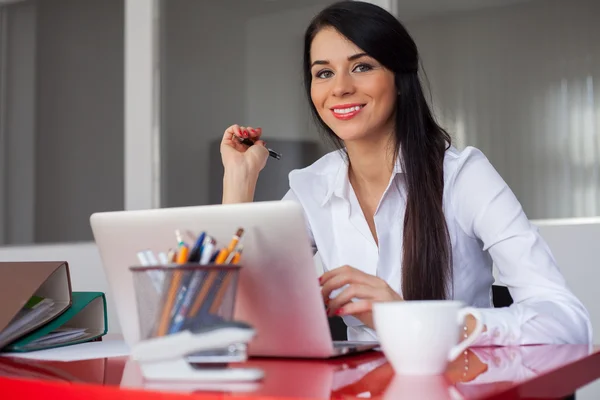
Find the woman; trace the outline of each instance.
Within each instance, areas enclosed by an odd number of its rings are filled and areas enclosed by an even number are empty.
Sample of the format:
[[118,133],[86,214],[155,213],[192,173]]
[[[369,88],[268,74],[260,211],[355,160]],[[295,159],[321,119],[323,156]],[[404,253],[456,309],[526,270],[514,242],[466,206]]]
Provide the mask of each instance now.
[[[460,151],[450,146],[450,137],[435,121],[425,99],[418,75],[419,56],[415,43],[400,22],[382,8],[358,1],[344,1],[329,6],[314,18],[306,32],[303,65],[306,90],[312,111],[319,124],[340,150],[328,154],[307,168],[290,172],[290,190],[283,199],[299,202],[304,209],[313,246],[319,253],[326,271],[320,279],[329,315],[341,315],[348,326],[348,340],[372,340],[376,338],[370,305],[376,301],[431,299],[457,299],[481,309],[486,331],[477,339],[480,345],[512,345],[536,343],[588,343],[591,339],[591,329],[587,310],[567,288],[548,247],[528,220],[515,196],[481,152],[473,147]],[[221,146],[224,169],[223,203],[252,202],[259,173],[265,165],[269,153],[260,138],[262,129],[233,125],[225,131]],[[515,303],[511,308],[495,309],[491,305],[492,263],[497,266],[501,279],[509,288]],[[249,147],[239,143],[239,138],[249,138],[259,144]],[[474,326],[474,318],[466,318],[465,329],[469,334]]]

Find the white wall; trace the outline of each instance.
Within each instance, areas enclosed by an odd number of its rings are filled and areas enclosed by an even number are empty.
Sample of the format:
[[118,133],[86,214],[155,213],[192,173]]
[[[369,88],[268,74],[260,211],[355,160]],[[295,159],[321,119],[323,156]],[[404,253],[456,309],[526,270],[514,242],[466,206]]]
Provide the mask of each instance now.
[[597,84],[600,80],[600,25],[597,20],[600,13],[600,2],[593,0],[535,0],[502,7],[470,11],[409,22],[407,26],[418,44],[441,118],[460,146],[471,145],[481,148],[518,196],[531,219],[553,218],[586,217],[600,215],[600,91]]

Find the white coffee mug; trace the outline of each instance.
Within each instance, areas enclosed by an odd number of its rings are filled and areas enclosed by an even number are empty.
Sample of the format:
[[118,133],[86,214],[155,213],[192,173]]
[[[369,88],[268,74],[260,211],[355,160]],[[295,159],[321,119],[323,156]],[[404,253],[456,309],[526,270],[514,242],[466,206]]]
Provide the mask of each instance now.
[[[433,375],[442,374],[450,362],[472,345],[483,330],[480,313],[477,309],[470,307],[465,307],[461,301],[426,301],[403,301],[374,303],[373,312],[375,328],[383,351],[396,373],[407,375]],[[476,326],[467,338],[459,343],[464,331],[465,317],[470,313],[476,320]]]

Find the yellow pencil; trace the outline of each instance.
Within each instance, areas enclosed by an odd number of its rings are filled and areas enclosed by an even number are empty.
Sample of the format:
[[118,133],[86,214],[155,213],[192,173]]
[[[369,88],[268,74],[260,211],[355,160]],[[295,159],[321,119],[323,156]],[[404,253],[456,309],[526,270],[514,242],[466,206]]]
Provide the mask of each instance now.
[[[169,326],[171,311],[175,304],[183,276],[183,271],[179,270],[175,270],[171,281],[164,306],[162,311],[158,329],[157,336],[163,336],[167,334]],[[186,264],[189,252],[189,248],[181,239],[179,231],[176,231],[179,243],[179,248],[176,257],[176,263],[181,265],[182,264]]]

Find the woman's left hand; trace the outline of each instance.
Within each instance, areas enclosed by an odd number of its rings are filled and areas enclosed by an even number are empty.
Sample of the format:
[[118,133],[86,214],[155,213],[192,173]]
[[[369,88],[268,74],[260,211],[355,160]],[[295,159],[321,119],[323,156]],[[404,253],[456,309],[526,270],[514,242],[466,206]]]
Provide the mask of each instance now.
[[[324,273],[320,278],[320,283],[322,287],[322,293],[324,301],[328,309],[328,316],[339,315],[337,316],[352,315],[358,319],[370,328],[374,329],[372,313],[372,302],[399,301],[403,300],[401,296],[396,292],[382,279],[363,272],[350,266],[346,265]],[[335,298],[329,298],[332,291],[342,288],[347,285]],[[352,301],[355,297],[358,301]]]

